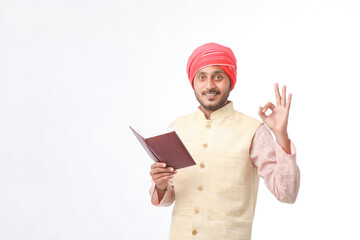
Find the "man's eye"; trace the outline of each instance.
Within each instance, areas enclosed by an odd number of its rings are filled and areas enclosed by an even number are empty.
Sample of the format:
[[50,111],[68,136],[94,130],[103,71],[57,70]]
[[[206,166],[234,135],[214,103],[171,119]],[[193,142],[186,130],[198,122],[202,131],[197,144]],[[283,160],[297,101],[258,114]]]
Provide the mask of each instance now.
[[202,80],[206,78],[203,76],[199,76],[199,80],[200,79]]
[[218,80],[222,79],[222,76],[218,75],[214,77],[216,78],[214,79]]

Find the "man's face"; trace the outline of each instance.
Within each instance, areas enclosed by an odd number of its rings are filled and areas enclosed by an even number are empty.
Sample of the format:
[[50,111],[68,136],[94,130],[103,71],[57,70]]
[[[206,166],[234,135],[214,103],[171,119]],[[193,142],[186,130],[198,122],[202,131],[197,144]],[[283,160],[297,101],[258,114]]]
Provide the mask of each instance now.
[[195,75],[194,80],[194,89],[196,97],[199,102],[203,108],[209,111],[214,111],[220,108],[226,104],[228,96],[229,96],[231,88],[230,79],[229,77],[220,66],[209,66],[199,70]]

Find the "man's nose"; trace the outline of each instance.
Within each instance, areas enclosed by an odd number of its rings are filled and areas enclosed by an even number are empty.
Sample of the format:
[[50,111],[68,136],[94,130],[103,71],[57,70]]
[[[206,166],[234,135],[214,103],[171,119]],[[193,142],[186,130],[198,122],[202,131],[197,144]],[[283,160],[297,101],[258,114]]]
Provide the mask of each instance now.
[[210,78],[211,79],[208,79],[206,84],[206,88],[210,90],[211,89],[215,88],[215,81],[214,80]]

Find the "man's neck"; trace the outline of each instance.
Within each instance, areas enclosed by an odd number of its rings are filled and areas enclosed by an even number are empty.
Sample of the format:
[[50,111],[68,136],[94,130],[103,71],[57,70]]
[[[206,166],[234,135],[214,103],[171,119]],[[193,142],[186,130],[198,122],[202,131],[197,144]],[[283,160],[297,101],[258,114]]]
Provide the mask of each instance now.
[[207,120],[211,119],[210,118],[211,113],[215,111],[211,110],[209,110],[205,109],[201,106],[200,105],[200,109],[204,114]]
[[204,107],[200,105],[199,109],[203,112],[207,120],[209,120],[212,113],[223,107],[229,103],[231,101],[227,100],[224,104],[225,105],[223,105],[217,109],[213,110],[210,110],[203,108]]

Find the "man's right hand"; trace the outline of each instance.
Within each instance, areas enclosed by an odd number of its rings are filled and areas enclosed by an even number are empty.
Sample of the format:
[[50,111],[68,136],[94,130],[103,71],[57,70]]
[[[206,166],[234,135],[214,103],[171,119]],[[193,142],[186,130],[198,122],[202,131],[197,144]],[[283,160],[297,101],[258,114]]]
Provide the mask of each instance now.
[[157,162],[151,165],[151,167],[150,176],[151,174],[152,179],[155,183],[155,185],[158,191],[163,191],[167,188],[169,180],[173,177],[176,172],[172,167],[166,167],[166,163],[161,162]]

